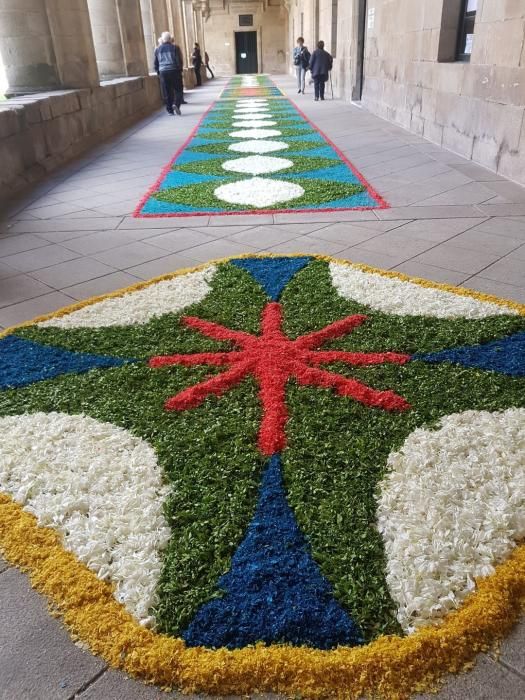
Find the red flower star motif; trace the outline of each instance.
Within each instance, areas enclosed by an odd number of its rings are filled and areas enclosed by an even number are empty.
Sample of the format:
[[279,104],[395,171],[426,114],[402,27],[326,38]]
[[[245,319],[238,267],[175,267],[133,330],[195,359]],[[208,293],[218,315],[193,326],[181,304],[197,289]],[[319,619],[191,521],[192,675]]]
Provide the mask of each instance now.
[[392,352],[368,353],[331,350],[314,350],[326,342],[349,333],[367,319],[365,315],[352,315],[328,325],[320,330],[303,335],[293,340],[284,335],[282,328],[282,308],[278,302],[267,303],[262,315],[262,334],[258,336],[230,329],[219,324],[194,317],[183,317],[184,324],[215,340],[233,342],[240,350],[159,356],[151,358],[148,365],[155,368],[171,365],[191,366],[204,364],[230,367],[226,371],[188,388],[168,399],[164,405],[167,410],[186,410],[200,405],[209,394],[221,395],[250,375],[254,376],[259,386],[259,394],[263,408],[263,417],[259,433],[259,450],[269,456],[282,450],[286,443],[285,429],[288,417],[285,395],[286,382],[293,377],[300,384],[334,389],[338,395],[352,398],[367,406],[376,407],[386,410],[405,410],[411,407],[406,400],[391,390],[381,391],[369,387],[358,380],[321,369],[316,365],[341,361],[358,367],[385,363],[405,364],[409,359],[409,355]]

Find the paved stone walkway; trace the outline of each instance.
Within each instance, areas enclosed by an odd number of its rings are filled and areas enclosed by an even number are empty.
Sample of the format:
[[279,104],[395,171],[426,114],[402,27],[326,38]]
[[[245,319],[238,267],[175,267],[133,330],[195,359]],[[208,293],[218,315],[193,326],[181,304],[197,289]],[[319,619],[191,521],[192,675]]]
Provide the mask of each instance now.
[[[171,118],[160,112],[53,176],[20,201],[13,204],[0,221],[0,329],[80,300],[182,267],[233,254],[258,251],[322,253],[458,285],[525,302],[525,189],[347,103],[336,100],[314,103],[311,95],[296,96],[290,78],[277,79],[310,118],[331,138],[393,207],[382,211],[242,216],[136,220],[130,215],[140,199],[224,84],[218,79],[191,93],[182,118]],[[30,589],[26,576],[0,562],[0,700],[149,700],[173,697],[106,669],[105,664],[73,644],[61,624],[47,614],[43,599]],[[498,661],[483,655],[472,673],[451,679],[437,697],[441,700],[516,700],[525,696],[525,624],[519,625],[504,645]]]

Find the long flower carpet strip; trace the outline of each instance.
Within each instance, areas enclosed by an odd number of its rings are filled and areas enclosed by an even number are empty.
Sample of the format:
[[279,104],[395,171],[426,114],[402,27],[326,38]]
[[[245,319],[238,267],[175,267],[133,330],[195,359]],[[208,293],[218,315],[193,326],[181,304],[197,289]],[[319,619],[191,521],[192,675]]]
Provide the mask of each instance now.
[[184,271],[76,305],[5,332],[0,340],[0,552],[11,562],[29,572],[33,586],[46,595],[74,635],[108,663],[148,682],[214,695],[272,692],[304,698],[404,698],[433,686],[444,673],[464,670],[477,654],[501,640],[520,615],[525,580],[525,305],[316,255],[233,257]]
[[232,79],[217,102],[211,107],[186,143],[162,173],[159,179],[137,207],[134,216],[143,217],[281,212],[286,211],[337,210],[383,208],[388,205],[370,186],[345,157],[281,92],[267,76],[239,76]]

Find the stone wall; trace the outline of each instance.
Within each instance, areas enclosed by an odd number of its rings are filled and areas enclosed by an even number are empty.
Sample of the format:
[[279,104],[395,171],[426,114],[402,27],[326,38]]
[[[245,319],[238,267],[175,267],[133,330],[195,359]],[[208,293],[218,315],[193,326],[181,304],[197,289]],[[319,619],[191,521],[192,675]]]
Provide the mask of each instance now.
[[[479,0],[470,63],[443,61],[443,43],[447,32],[452,31],[454,44],[456,27],[451,30],[447,12],[458,0],[367,0],[367,11],[373,10],[374,18],[365,34],[365,52],[362,104],[372,112],[509,178],[525,185],[525,0]],[[358,15],[362,0],[339,0],[337,21],[338,37],[333,73],[334,92],[347,100],[359,98],[358,79]],[[317,0],[319,4],[319,28],[305,37],[311,47],[318,38],[325,40],[328,51],[333,50],[331,39],[332,0]],[[288,0],[290,15],[289,44],[294,42],[292,21],[296,28],[303,12],[305,26],[311,28],[312,0]]]
[[0,104],[0,201],[7,200],[58,167],[152,112],[161,105],[158,80],[156,76],[117,79],[94,88],[44,93],[16,98]]
[[[235,54],[235,31],[257,31],[258,49],[258,64],[259,72],[270,73],[283,73],[287,71],[286,58],[287,41],[286,28],[287,15],[279,0],[271,0],[265,3],[246,0],[242,2],[226,2],[210,0],[210,16],[203,24],[205,47],[210,57],[210,63],[217,74],[224,76],[236,73]],[[253,14],[253,27],[239,27],[239,14]]]

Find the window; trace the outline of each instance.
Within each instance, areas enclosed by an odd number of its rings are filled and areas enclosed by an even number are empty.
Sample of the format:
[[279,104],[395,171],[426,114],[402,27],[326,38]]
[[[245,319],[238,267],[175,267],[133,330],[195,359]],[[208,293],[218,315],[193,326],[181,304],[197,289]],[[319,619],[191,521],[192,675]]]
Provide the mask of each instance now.
[[242,15],[239,15],[239,26],[253,26],[253,15],[251,14],[246,14]]
[[469,61],[472,51],[472,47],[477,6],[477,0],[463,0],[460,19],[456,57],[457,61]]

